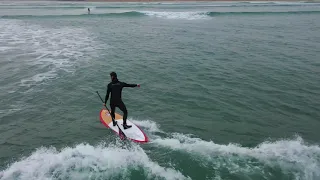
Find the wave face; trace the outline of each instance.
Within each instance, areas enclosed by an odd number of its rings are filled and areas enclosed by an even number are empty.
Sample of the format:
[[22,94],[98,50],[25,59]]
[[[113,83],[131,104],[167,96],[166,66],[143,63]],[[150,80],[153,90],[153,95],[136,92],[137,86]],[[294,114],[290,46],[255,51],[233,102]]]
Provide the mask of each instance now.
[[257,173],[261,175],[261,178],[272,179],[272,175],[268,176],[267,174],[270,173],[270,169],[274,169],[271,171],[279,171],[295,179],[316,179],[320,177],[320,172],[316,169],[320,168],[320,147],[315,145],[306,145],[300,136],[295,139],[289,140],[281,140],[273,142],[266,141],[255,147],[250,148],[248,147],[243,147],[238,144],[232,144],[223,145],[217,144],[211,141],[204,141],[198,138],[192,138],[186,135],[174,133],[171,138],[163,138],[155,139],[154,143],[172,150],[184,152],[189,154],[201,164],[207,168],[220,169],[217,171],[222,171],[225,167],[230,172],[244,173],[253,174]]
[[[165,179],[188,179],[178,171],[171,168],[163,167],[149,158],[142,148],[136,145],[131,147],[122,148],[118,146],[108,145],[109,146],[103,145],[93,146],[86,144],[80,144],[73,147],[68,147],[59,151],[54,148],[40,148],[34,152],[28,157],[14,163],[7,169],[1,172],[0,179],[84,179],[102,179],[106,178],[119,179],[145,178],[150,179],[158,178]],[[141,174],[135,175],[135,171],[141,172]]]
[[[254,147],[244,147],[239,144],[218,144],[212,141],[208,141],[188,135],[179,133],[167,133],[161,130],[159,125],[155,122],[150,120],[132,120],[145,130],[150,138],[151,142],[141,147],[139,144],[118,140],[109,143],[105,142],[94,146],[86,143],[82,143],[71,147],[66,147],[59,150],[53,147],[41,147],[29,155],[7,166],[7,168],[0,172],[1,180],[10,179],[108,179],[166,179],[170,180],[179,179],[194,179],[199,176],[196,172],[188,171],[188,167],[183,163],[190,163],[194,169],[198,169],[204,173],[201,176],[205,179],[221,179],[233,177],[248,179],[252,178],[265,179],[276,179],[280,174],[283,178],[290,179],[313,180],[320,178],[320,173],[318,170],[320,167],[320,147],[317,145],[307,145],[301,137],[272,141],[265,141]],[[206,169],[212,172],[202,171]]]

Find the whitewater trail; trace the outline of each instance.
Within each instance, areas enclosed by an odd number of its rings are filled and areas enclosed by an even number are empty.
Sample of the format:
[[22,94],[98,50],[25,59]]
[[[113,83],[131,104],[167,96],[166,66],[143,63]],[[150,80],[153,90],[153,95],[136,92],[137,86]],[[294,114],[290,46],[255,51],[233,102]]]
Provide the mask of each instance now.
[[[225,145],[221,144],[217,144],[212,141],[206,141],[199,138],[195,138],[188,135],[177,133],[168,133],[165,138],[159,136],[153,135],[150,143],[157,147],[160,146],[176,151],[186,152],[202,163],[206,160],[205,166],[210,166],[210,168],[216,168],[217,166],[226,165],[229,171],[241,171],[246,172],[252,170],[258,170],[264,173],[263,166],[267,165],[271,167],[279,166],[283,172],[295,172],[295,179],[316,179],[320,178],[320,172],[317,170],[320,169],[320,147],[317,145],[308,145],[302,138],[298,136],[292,139],[285,139],[274,141],[265,141],[254,147],[243,147],[239,144],[231,143]],[[147,121],[140,121],[140,125],[153,132],[163,132],[155,122],[149,120]],[[245,167],[240,167],[240,161],[248,160]],[[233,160],[225,164],[225,159],[231,159]],[[222,164],[221,159],[224,159]]]
[[[117,140],[115,144],[102,143],[95,146],[85,143],[79,144],[73,147],[68,147],[58,150],[53,147],[42,147],[33,152],[31,155],[13,163],[0,173],[0,179],[62,179],[70,178],[73,179],[95,179],[104,178],[127,179],[131,177],[132,170],[142,170],[146,179],[191,179],[189,176],[176,169],[168,161],[167,167],[163,167],[149,157],[146,151],[138,144],[134,143],[130,143],[124,146],[122,141]],[[280,140],[273,142],[266,141],[254,147],[243,147],[238,144],[217,144],[212,141],[206,141],[199,138],[195,138],[188,135],[176,133],[166,133],[165,137],[160,137],[157,133],[165,133],[156,122],[149,120],[131,120],[146,131],[151,140],[146,146],[153,146],[157,148],[166,148],[171,151],[186,153],[195,161],[196,161],[204,168],[220,169],[227,168],[229,172],[236,172],[247,173],[258,172],[262,174],[270,173],[265,167],[280,167],[283,173],[294,173],[295,179],[300,179],[311,180],[320,178],[320,147],[317,145],[307,145],[300,136],[290,140]],[[217,173],[216,178],[220,178]]]
[[[300,136],[292,140],[281,140],[273,142],[264,142],[255,147],[250,148],[248,147],[243,147],[240,145],[231,143],[226,145],[215,144],[213,141],[205,141],[198,138],[192,138],[182,134],[173,134],[171,138],[158,138],[152,141],[154,143],[163,146],[172,150],[187,152],[195,156],[202,156],[201,160],[216,163],[217,158],[234,158],[234,163],[240,159],[251,159],[266,165],[273,166],[278,166],[285,172],[298,171],[299,179],[312,179],[320,177],[320,173],[318,170],[320,167],[320,147],[316,145],[306,145]],[[247,165],[252,167],[257,165],[254,163],[250,165],[250,161]]]
[[137,145],[130,146],[124,149],[119,147],[121,145],[110,145],[102,144],[97,146],[93,146],[88,144],[80,144],[73,147],[67,147],[61,150],[57,150],[55,147],[47,148],[42,147],[38,149],[29,156],[18,161],[9,166],[8,168],[0,173],[1,179],[10,179],[14,178],[23,179],[69,179],[90,179],[113,178],[126,179],[131,175],[128,169],[133,170],[143,170],[145,174],[152,179],[158,177],[166,179],[190,179],[187,177],[183,176],[180,172],[173,169],[163,167],[149,158],[142,148]]

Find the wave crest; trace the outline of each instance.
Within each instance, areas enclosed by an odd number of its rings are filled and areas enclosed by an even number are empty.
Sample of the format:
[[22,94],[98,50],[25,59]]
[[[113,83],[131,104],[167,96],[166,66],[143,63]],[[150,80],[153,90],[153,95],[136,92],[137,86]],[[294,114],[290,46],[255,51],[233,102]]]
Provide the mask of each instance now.
[[83,179],[98,179],[102,178],[115,179],[132,179],[132,171],[139,170],[143,171],[145,175],[151,179],[155,178],[174,179],[188,179],[188,177],[183,176],[180,172],[170,168],[163,167],[155,162],[151,161],[147,155],[141,147],[134,145],[132,147],[120,148],[119,145],[108,145],[110,146],[100,145],[95,147],[88,144],[79,144],[73,148],[69,147],[63,149],[59,151],[54,148],[40,148],[33,153],[28,157],[14,163],[5,170],[0,173],[2,175],[1,179]]
[[199,12],[195,11],[187,11],[182,12],[172,11],[121,11],[119,12],[105,13],[97,14],[93,13],[89,14],[85,13],[81,14],[59,15],[6,15],[0,16],[0,18],[11,19],[18,19],[41,18],[54,18],[58,17],[61,18],[65,18],[77,16],[85,18],[100,17],[141,17],[146,16],[159,18],[170,19],[180,19],[191,20],[210,19],[210,17],[227,16],[236,16],[245,15],[249,16],[256,15],[268,15],[291,14],[319,14],[320,11],[268,11],[252,12],[248,11],[238,12],[226,12],[204,11]]
[[[258,168],[262,169],[264,165],[271,167],[278,166],[285,172],[290,173],[295,172],[295,177],[298,179],[316,179],[320,178],[320,173],[318,170],[320,167],[320,147],[317,145],[307,145],[300,136],[292,140],[280,140],[273,142],[266,141],[253,148],[243,147],[241,145],[232,143],[225,145],[216,144],[212,141],[205,141],[198,138],[193,138],[182,134],[174,133],[171,138],[160,138],[153,140],[153,143],[178,151],[186,152],[196,156],[200,156],[202,161],[207,161],[208,164],[212,163],[216,166],[221,164],[221,159],[223,163],[226,158],[233,161],[228,162],[227,166],[236,168],[229,171],[236,170],[238,171],[242,168],[238,165],[240,161],[246,161],[246,166],[250,169]],[[242,169],[247,170],[244,166]],[[260,165],[257,163],[263,163]]]

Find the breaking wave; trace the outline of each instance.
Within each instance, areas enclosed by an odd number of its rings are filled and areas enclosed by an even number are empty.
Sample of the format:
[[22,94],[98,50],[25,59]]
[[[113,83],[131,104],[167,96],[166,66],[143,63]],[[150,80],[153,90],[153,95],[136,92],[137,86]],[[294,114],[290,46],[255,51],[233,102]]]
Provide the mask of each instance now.
[[[299,136],[292,139],[285,139],[274,141],[265,141],[254,147],[244,147],[239,144],[230,143],[228,144],[218,144],[212,141],[208,141],[185,134],[175,133],[164,133],[156,122],[149,120],[132,120],[150,135],[150,143],[141,146],[135,143],[117,140],[118,141],[109,144],[103,143],[95,146],[84,143],[79,144],[73,147],[68,147],[58,150],[53,147],[42,147],[36,150],[30,155],[19,160],[9,165],[0,172],[0,180],[13,179],[169,179],[193,179],[193,175],[183,163],[180,158],[185,159],[194,167],[204,169],[209,169],[214,173],[202,175],[207,179],[219,179],[230,176],[240,178],[245,174],[247,178],[270,179],[276,179],[280,175],[285,179],[315,180],[320,178],[320,147],[317,145],[309,145]],[[165,152],[162,158],[153,157],[155,154]],[[165,135],[156,135],[157,132],[163,132]]]
[[[103,145],[94,146],[87,144],[80,144],[74,147],[67,147],[61,150],[57,150],[56,148],[39,148],[29,156],[24,158],[21,160],[14,163],[0,173],[0,179],[79,179],[130,179],[134,178],[143,179],[155,179],[159,178],[164,179],[190,179],[173,168],[160,166],[158,163],[151,160],[143,149],[137,145],[135,145],[123,148],[118,145]],[[143,173],[135,175],[136,170]]]
[[53,18],[57,17],[62,18],[66,18],[75,16],[79,16],[84,18],[101,17],[143,17],[145,16],[169,19],[186,19],[190,20],[203,19],[207,19],[211,17],[222,16],[234,16],[245,15],[249,16],[258,15],[268,15],[291,14],[320,14],[320,11],[270,11],[248,12],[216,12],[212,11],[206,12],[196,12],[191,11],[186,12],[186,11],[181,12],[173,11],[172,12],[166,11],[127,11],[123,12],[124,11],[120,12],[105,13],[97,14],[93,14],[95,13],[90,14],[84,13],[80,14],[60,15],[6,15],[0,16],[1,18],[10,19],[17,19],[40,18]]

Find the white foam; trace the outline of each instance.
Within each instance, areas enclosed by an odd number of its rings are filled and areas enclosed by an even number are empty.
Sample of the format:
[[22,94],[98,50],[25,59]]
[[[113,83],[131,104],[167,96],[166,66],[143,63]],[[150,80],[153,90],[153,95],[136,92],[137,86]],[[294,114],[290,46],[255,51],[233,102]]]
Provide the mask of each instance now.
[[23,103],[19,102],[21,103],[17,105],[11,105],[5,106],[8,108],[6,109],[0,109],[0,114],[3,114],[4,116],[6,115],[10,115],[8,114],[14,113],[23,109],[24,107]]
[[[249,1],[245,3],[256,4],[267,4],[274,3],[274,1]],[[241,2],[240,1],[240,3],[241,3]]]
[[155,122],[150,120],[138,120],[128,119],[131,121],[135,124],[140,127],[144,127],[145,128],[150,132],[164,132],[159,129],[160,126]]
[[200,12],[165,12],[147,11],[139,11],[140,13],[144,13],[145,15],[158,17],[158,18],[175,19],[182,19],[191,20],[204,19],[208,19],[209,17],[206,13]]
[[50,79],[57,78],[59,74],[59,71],[74,72],[76,65],[82,62],[90,61],[94,57],[98,57],[98,53],[93,49],[99,46],[94,40],[95,37],[89,32],[82,28],[62,26],[62,27],[49,28],[38,25],[28,23],[18,20],[0,20],[0,24],[4,23],[0,28],[0,40],[7,43],[1,49],[12,55],[9,59],[13,59],[18,56],[22,57],[26,57],[19,63],[22,67],[32,66],[32,71],[28,71],[28,76],[21,79],[21,86],[29,86],[33,84],[41,83]]
[[159,177],[167,179],[191,179],[186,177],[179,172],[171,168],[165,168],[150,160],[150,159],[140,146],[135,145],[129,148],[120,148],[116,146],[110,146],[100,145],[95,147],[87,144],[80,144],[73,148],[68,147],[59,151],[54,148],[41,148],[32,153],[30,156],[14,163],[0,173],[3,179],[50,179],[54,178],[59,179],[91,179],[89,178],[98,179],[111,179],[114,177],[120,177],[123,179],[130,177],[130,170],[142,168],[146,175],[152,179],[155,177]]
[[21,81],[21,85],[24,86],[31,87],[29,86],[34,85],[37,84],[39,82],[41,82],[48,79],[53,79],[55,78],[57,74],[53,71],[47,71],[49,72],[41,73],[37,74],[29,78],[23,79]]
[[[284,173],[290,173],[294,174],[295,178],[301,180],[314,180],[320,178],[320,173],[318,170],[320,167],[320,147],[317,145],[307,145],[300,136],[290,140],[280,140],[272,142],[267,141],[260,144],[255,147],[243,147],[239,144],[231,143],[225,145],[223,144],[217,144],[212,141],[205,141],[199,138],[192,137],[192,135],[173,133],[170,138],[161,138],[160,136],[152,134],[149,135],[151,145],[160,146],[174,150],[188,153],[201,164],[207,168],[227,168],[231,173],[240,172],[244,173],[261,172],[261,174],[268,174],[269,170],[264,169],[265,166],[274,167],[280,167]],[[163,132],[160,127],[156,122],[149,120],[131,120],[137,125],[145,128],[149,132]],[[244,161],[247,162],[245,166],[241,165]],[[214,177],[219,179],[219,174]],[[261,163],[261,165],[257,165],[257,161]],[[249,159],[255,159],[252,161]]]
[[279,165],[284,171],[297,170],[297,169],[301,172],[296,174],[296,178],[301,179],[308,179],[308,180],[320,178],[320,147],[316,145],[306,145],[300,136],[293,140],[281,140],[273,142],[264,142],[254,148],[242,147],[240,145],[234,144],[223,145],[217,144],[211,141],[205,141],[198,138],[192,138],[182,134],[173,134],[173,138],[159,138],[152,141],[154,143],[175,150],[179,150],[203,156],[209,161],[214,161],[216,156],[227,156],[236,155],[243,158],[247,157],[251,157],[269,165],[274,164]]
[[4,109],[0,110],[0,114],[8,114],[14,112],[22,110],[17,108],[15,109]]

